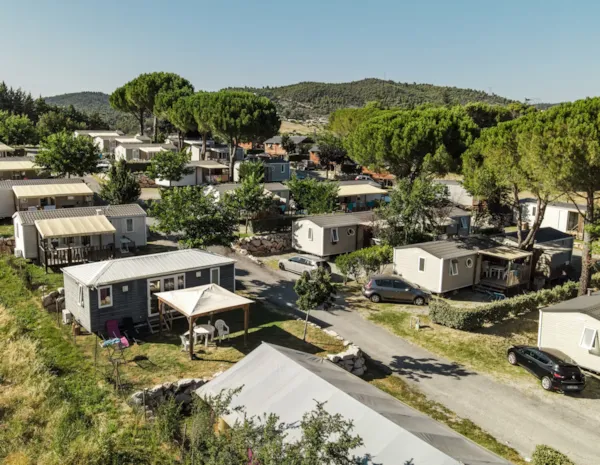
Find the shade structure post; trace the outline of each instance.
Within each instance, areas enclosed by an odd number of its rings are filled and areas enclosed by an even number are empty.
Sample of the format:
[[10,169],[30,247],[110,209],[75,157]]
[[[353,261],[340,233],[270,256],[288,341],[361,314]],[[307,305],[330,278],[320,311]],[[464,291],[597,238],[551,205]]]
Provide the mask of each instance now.
[[159,322],[159,335],[163,336],[162,335],[163,319],[163,309],[164,303],[158,299]]
[[247,346],[247,339],[249,323],[249,304],[244,305],[244,346]]
[[188,322],[189,320],[189,350],[190,360],[193,360],[194,342],[194,337],[193,318],[189,316]]

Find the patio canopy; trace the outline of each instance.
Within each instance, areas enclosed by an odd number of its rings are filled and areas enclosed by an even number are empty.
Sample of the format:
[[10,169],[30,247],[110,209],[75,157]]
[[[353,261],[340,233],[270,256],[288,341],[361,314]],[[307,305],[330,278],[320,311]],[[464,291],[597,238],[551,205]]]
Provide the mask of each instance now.
[[51,184],[29,185],[19,185],[12,188],[17,198],[33,198],[82,195],[93,196],[93,191],[84,183],[74,183],[72,184]]
[[339,187],[338,197],[342,197],[362,195],[383,194],[387,194],[387,190],[379,188],[370,184],[366,184],[348,185],[343,185]]
[[209,169],[228,169],[228,167],[223,164],[213,160],[202,160],[200,161],[195,161],[190,164],[193,166]]
[[0,171],[14,171],[31,170],[37,167],[36,166],[33,161],[22,160],[18,161],[4,159],[0,161]]
[[113,234],[117,231],[107,218],[103,215],[95,215],[93,216],[62,218],[39,220],[35,220],[35,225],[42,239],[49,238],[54,238],[80,236],[87,236],[107,234]]
[[501,246],[493,248],[479,251],[480,254],[511,261],[514,260],[528,257],[532,255],[532,253],[514,247],[506,246]]
[[[249,306],[253,301],[229,291],[216,284],[209,284],[200,286],[158,293],[154,294],[157,298],[159,302],[159,318],[162,320],[165,304],[182,314],[188,319],[190,330],[190,336],[193,332],[193,323],[197,318],[240,308],[244,309],[244,342],[246,345],[249,322]],[[190,358],[193,358],[193,339],[190,337]],[[162,322],[160,326],[162,329]]]

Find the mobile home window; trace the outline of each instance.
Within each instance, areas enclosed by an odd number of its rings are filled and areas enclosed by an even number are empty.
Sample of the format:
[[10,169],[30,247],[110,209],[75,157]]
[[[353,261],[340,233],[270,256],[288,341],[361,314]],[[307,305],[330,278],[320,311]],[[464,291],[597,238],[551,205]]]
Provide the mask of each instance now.
[[210,272],[211,282],[212,283],[219,285],[220,285],[220,268],[211,268]]
[[420,272],[424,272],[425,270],[425,258],[423,257],[419,257],[418,262],[418,271]]
[[468,217],[463,217],[465,216],[461,217],[460,216],[460,220],[461,228],[466,229],[468,228]]
[[80,284],[79,283],[78,290],[78,305],[83,307],[84,305],[84,286]]
[[592,350],[594,348],[597,331],[595,328],[584,327],[583,333],[580,342],[580,347],[588,350]]
[[338,228],[332,228],[331,231],[331,241],[335,243],[339,241],[339,235]]
[[112,286],[98,287],[98,298],[99,308],[109,307],[112,306]]
[[283,164],[280,165],[281,169],[281,173],[284,173],[285,171],[285,165]]
[[454,276],[458,275],[458,260],[454,259],[452,261],[451,259],[449,271],[450,276]]
[[532,206],[532,217],[535,217],[537,209],[536,210],[536,206]]
[[312,241],[313,239],[313,232],[312,228],[308,228],[308,240]]
[[133,218],[128,218],[125,220],[126,224],[126,232],[129,233],[133,232],[134,230],[134,223]]

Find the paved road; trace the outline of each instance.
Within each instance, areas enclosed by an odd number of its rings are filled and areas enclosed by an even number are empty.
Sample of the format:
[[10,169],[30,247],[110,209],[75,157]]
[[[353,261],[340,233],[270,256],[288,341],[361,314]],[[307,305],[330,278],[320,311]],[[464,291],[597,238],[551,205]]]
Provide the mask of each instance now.
[[[579,399],[563,399],[561,395],[543,396],[525,392],[437,356],[394,335],[382,328],[364,319],[357,313],[342,306],[339,310],[312,312],[324,327],[329,327],[361,347],[370,357],[387,365],[400,377],[418,387],[430,399],[445,405],[461,417],[469,419],[503,442],[518,450],[523,456],[530,457],[536,444],[549,444],[567,454],[579,465],[592,465],[600,462],[600,400],[581,399],[592,408],[574,410],[567,408],[568,403]],[[293,308],[296,296],[293,290],[294,275],[261,267],[247,259],[238,257],[237,270],[239,288],[244,288],[274,303]]]

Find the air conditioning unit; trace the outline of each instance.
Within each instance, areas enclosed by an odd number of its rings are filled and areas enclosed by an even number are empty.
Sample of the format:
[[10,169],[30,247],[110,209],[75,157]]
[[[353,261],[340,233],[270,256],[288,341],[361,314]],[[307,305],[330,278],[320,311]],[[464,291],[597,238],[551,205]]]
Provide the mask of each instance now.
[[73,319],[73,315],[72,314],[69,310],[65,309],[63,309],[62,312],[62,323],[66,325],[71,323]]

